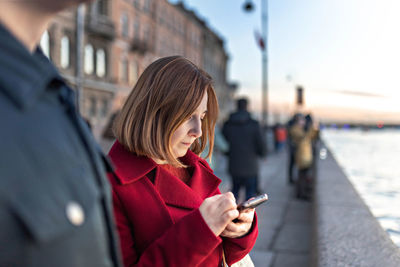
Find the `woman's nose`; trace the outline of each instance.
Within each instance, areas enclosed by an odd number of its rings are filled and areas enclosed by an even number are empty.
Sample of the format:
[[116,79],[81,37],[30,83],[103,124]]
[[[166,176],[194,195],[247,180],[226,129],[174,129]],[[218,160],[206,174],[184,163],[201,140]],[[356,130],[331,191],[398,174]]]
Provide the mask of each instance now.
[[201,130],[202,123],[201,119],[198,119],[194,120],[193,126],[192,126],[190,131],[189,134],[194,137],[197,138],[201,137],[202,133],[202,128]]

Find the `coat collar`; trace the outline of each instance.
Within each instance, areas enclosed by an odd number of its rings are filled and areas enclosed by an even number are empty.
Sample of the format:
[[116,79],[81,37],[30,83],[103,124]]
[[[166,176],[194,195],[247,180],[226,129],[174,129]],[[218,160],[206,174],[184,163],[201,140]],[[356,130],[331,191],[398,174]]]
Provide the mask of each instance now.
[[109,156],[115,168],[115,172],[119,180],[122,185],[131,183],[143,177],[156,167],[157,165],[152,159],[142,156],[138,156],[130,152],[121,144],[116,140],[109,152]]
[[56,69],[43,53],[39,47],[37,47],[35,53],[30,53],[25,46],[12,35],[4,26],[0,24],[0,85],[0,91],[3,91],[12,101],[18,108],[23,109],[31,107],[46,89],[53,80],[62,81],[61,77]]
[[221,181],[221,180],[214,175],[213,172],[205,161],[189,150],[185,156],[179,159],[186,165],[193,167],[193,174],[188,185],[187,185],[178,178],[174,176],[166,170],[158,165],[150,158],[135,155],[127,150],[117,141],[116,141],[108,154],[116,167],[115,171],[120,184],[125,185],[132,183],[146,176],[151,170],[156,169],[154,182],[154,186],[162,198],[167,204],[179,207],[192,208],[198,208],[206,197],[215,194]]

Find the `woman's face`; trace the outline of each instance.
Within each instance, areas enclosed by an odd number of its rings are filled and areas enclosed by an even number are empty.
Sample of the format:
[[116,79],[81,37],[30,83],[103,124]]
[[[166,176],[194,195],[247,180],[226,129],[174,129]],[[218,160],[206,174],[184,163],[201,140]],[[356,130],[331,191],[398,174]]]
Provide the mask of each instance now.
[[171,141],[171,146],[174,157],[177,158],[184,156],[187,152],[190,147],[197,138],[201,137],[202,133],[201,127],[202,125],[202,121],[205,116],[207,111],[207,107],[208,97],[207,92],[206,92],[201,102],[197,108],[192,114],[191,117],[178,127],[176,131],[172,134]]

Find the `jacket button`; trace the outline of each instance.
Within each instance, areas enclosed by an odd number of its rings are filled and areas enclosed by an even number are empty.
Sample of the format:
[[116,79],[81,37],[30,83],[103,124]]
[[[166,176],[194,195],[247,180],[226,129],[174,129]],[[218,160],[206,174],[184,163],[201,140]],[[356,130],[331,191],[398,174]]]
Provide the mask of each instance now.
[[73,225],[78,226],[82,225],[85,219],[85,217],[83,209],[79,203],[72,201],[66,204],[66,214],[68,219]]

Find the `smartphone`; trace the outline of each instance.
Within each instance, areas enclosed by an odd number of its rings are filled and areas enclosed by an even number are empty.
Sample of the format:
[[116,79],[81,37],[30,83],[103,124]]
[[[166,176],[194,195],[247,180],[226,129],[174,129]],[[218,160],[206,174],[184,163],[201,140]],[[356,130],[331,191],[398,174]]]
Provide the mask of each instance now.
[[268,196],[267,194],[263,194],[248,200],[238,205],[237,208],[239,211],[247,209],[251,209],[256,207],[261,204],[267,201],[268,200]]

